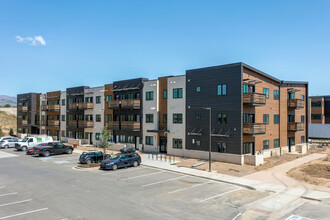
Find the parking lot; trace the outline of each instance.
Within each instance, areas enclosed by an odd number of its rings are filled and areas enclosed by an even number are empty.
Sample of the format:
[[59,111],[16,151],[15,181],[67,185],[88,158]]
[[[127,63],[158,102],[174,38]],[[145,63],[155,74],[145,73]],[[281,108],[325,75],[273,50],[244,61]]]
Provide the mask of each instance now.
[[[156,219],[175,219],[179,218],[186,219],[243,219],[242,213],[248,210],[253,210],[253,204],[269,195],[269,193],[246,189],[239,186],[209,180],[144,166],[120,169],[116,171],[104,171],[97,168],[79,169],[75,168],[77,164],[79,155],[75,154],[53,155],[49,157],[28,156],[23,152],[17,152],[12,149],[0,150],[0,219],[103,219],[107,218],[114,219]],[[258,216],[262,219],[267,219],[269,214],[260,212]]]

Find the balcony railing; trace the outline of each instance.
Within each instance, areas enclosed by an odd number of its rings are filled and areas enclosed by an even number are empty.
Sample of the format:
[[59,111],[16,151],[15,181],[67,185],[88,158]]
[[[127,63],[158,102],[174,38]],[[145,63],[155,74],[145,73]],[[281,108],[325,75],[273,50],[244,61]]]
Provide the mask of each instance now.
[[22,120],[22,126],[27,126],[28,125],[28,121],[26,120]]
[[87,121],[79,120],[78,123],[78,127],[87,128],[93,127],[94,126],[94,122],[92,121]]
[[121,121],[121,129],[124,130],[130,130],[139,131],[140,129],[140,122],[132,121]]
[[108,123],[107,121],[108,129],[115,130],[119,130],[119,121],[109,121]]
[[52,105],[48,105],[48,110],[51,111],[59,111],[60,109],[60,105],[58,104],[54,104]]
[[48,126],[55,127],[59,126],[60,125],[60,121],[58,120],[49,120],[48,122]]
[[243,126],[243,134],[246,135],[251,135],[249,136],[257,135],[261,135],[266,133],[266,124],[260,123],[244,123]]
[[41,123],[42,126],[46,126],[47,124],[48,123],[44,120],[42,120]]
[[120,100],[111,100],[110,102],[109,100],[108,106],[109,108],[114,109],[119,108],[120,102]]
[[243,96],[243,104],[245,105],[256,106],[261,105],[265,105],[266,103],[266,96],[265,94],[253,93],[244,93]]
[[304,108],[304,100],[298,99],[288,99],[288,108],[293,109],[300,109]]
[[82,109],[93,109],[94,108],[94,104],[89,102],[81,102],[83,103],[78,103],[78,109],[84,110]]
[[78,106],[78,103],[69,103],[68,109],[69,108],[71,110],[76,110]]
[[28,110],[28,106],[18,106],[18,111],[27,112]]
[[300,122],[288,122],[288,132],[292,132],[303,131],[304,129],[304,123]]
[[77,120],[69,120],[68,122],[68,126],[72,126],[77,127]]
[[41,108],[42,111],[47,111],[48,109],[48,105],[42,105]]
[[127,100],[122,100],[121,103],[121,108],[137,109],[140,109],[140,105],[141,101],[138,99],[129,99]]

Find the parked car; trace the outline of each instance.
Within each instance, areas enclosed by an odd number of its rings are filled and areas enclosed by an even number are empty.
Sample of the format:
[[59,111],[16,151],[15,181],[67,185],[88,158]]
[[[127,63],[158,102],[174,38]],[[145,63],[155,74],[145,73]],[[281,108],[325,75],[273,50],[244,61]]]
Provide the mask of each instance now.
[[113,155],[108,159],[107,160],[103,160],[100,165],[100,169],[109,169],[116,170],[119,168],[133,166],[135,167],[140,165],[141,161],[141,158],[139,154],[135,153],[118,153],[120,154]]
[[15,144],[19,142],[19,139],[18,139],[14,137],[5,137],[1,139],[0,142],[0,148],[4,148],[6,149],[11,147],[15,147]]
[[68,154],[72,154],[73,150],[73,147],[68,145],[65,145],[59,142],[51,142],[44,146],[34,147],[33,148],[33,154],[36,154],[40,156],[44,156],[47,157],[51,155],[52,154],[62,154],[66,153]]
[[53,138],[51,136],[47,136],[43,135],[44,136],[38,136],[26,137],[17,143],[15,145],[16,150],[21,151],[26,151],[28,148],[33,147],[41,143],[46,143],[53,142]]
[[119,150],[121,151],[119,152],[124,153],[132,153],[136,151],[136,149],[132,147],[125,147]]
[[[79,162],[85,164],[98,163],[102,161],[103,159],[103,153],[100,151],[86,151],[82,153],[79,158]],[[110,155],[109,154],[105,154],[105,159],[109,159],[110,157]]]
[[[34,155],[33,151],[33,147],[27,149],[26,154],[30,155]],[[44,146],[49,144],[47,143],[41,143],[43,144],[39,144],[34,147],[39,147]]]

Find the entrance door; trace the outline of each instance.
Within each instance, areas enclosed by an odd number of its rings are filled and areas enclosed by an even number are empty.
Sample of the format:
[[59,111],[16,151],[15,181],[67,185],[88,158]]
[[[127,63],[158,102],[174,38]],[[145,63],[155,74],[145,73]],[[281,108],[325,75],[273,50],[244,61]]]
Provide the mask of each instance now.
[[288,138],[288,151],[291,152],[291,138]]
[[90,144],[92,145],[93,143],[93,133],[89,133]]
[[136,137],[136,142],[135,149],[139,150],[137,149],[139,149],[140,139],[139,137]]
[[160,153],[167,153],[167,137],[160,137]]

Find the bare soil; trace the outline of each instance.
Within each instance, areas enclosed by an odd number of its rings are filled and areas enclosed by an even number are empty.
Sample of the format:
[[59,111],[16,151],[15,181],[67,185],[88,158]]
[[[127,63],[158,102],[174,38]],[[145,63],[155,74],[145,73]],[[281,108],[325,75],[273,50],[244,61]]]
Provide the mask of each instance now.
[[0,111],[0,126],[5,136],[9,135],[9,131],[11,127],[12,129],[13,127],[14,133],[16,133],[17,125],[17,117],[14,115],[10,113],[2,111]]
[[88,168],[99,167],[100,165],[100,163],[93,163],[91,164],[81,164],[77,165],[77,167],[84,168]]

